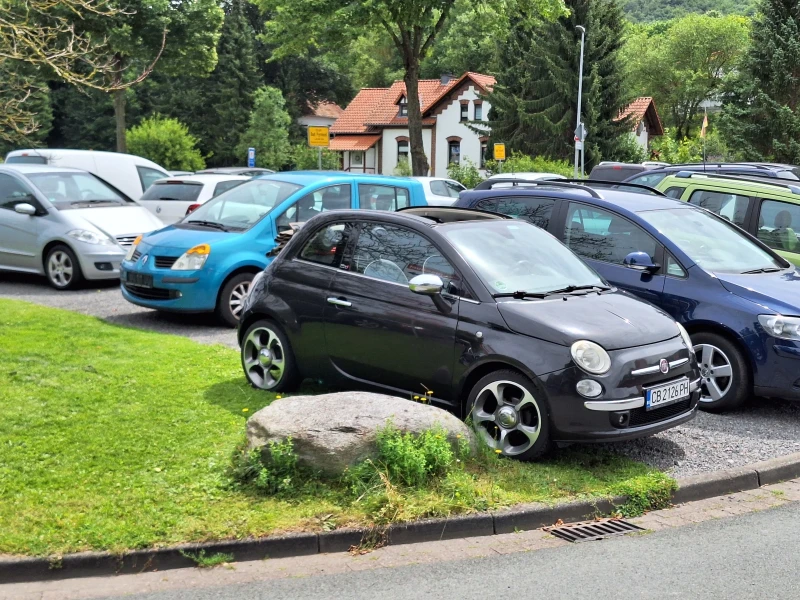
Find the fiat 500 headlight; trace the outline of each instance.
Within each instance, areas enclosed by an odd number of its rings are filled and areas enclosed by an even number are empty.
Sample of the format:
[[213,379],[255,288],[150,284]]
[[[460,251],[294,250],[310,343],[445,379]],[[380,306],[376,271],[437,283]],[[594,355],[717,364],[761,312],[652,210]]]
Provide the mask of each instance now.
[[779,315],[759,315],[758,318],[760,324],[768,334],[776,338],[800,341],[800,318],[796,317],[787,317]]
[[599,345],[593,342],[585,340],[581,340],[574,343],[571,347],[571,354],[573,359],[577,365],[586,371],[593,374],[602,374],[607,372],[611,366],[611,360],[606,350]]
[[676,322],[679,331],[685,345],[686,345],[690,352],[693,352],[693,345],[690,337],[688,333],[685,329],[680,323]]
[[207,244],[200,244],[186,251],[174,264],[171,269],[174,270],[198,270],[202,268],[210,255],[211,247]]

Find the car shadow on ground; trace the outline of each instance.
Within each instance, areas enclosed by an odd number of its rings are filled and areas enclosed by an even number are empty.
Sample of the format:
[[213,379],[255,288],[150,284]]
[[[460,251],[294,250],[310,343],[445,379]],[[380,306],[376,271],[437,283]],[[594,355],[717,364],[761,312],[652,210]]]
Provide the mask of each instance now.
[[298,389],[290,394],[278,394],[253,388],[242,373],[241,377],[231,379],[214,384],[206,389],[204,395],[207,401],[245,419],[275,400],[277,396],[286,397],[291,396],[314,395],[343,390],[337,390],[310,379],[305,380]]

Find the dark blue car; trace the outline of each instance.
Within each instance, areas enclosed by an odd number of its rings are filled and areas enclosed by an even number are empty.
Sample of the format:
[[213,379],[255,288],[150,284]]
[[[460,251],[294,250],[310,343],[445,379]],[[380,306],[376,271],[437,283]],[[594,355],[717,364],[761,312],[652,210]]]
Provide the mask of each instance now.
[[800,271],[761,242],[721,217],[698,207],[652,192],[648,195],[617,189],[595,189],[574,183],[540,182],[509,189],[479,189],[462,193],[455,206],[497,212],[525,220],[549,231],[588,263],[609,282],[664,309],[689,330],[703,377],[701,407],[710,411],[724,411],[740,406],[750,395],[800,400]]

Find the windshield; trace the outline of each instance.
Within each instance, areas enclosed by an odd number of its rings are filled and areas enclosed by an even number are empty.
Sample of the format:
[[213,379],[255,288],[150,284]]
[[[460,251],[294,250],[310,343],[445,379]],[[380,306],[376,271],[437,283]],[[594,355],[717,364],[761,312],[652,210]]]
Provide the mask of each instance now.
[[756,244],[751,239],[725,220],[705,211],[686,208],[640,212],[640,216],[676,244],[691,260],[704,269],[712,272],[729,273],[742,273],[764,269],[772,270],[785,268],[784,264]]
[[245,182],[209,201],[187,216],[180,224],[184,225],[209,226],[237,231],[243,231],[250,228],[281,202],[302,188],[298,185],[274,180],[258,179]]
[[193,202],[197,199],[203,187],[201,183],[177,182],[171,183],[156,183],[149,187],[139,200],[169,200]]
[[83,172],[54,172],[52,173],[34,173],[27,175],[30,180],[58,210],[62,210],[74,208],[83,208],[94,205],[105,206],[123,205],[134,202],[125,198],[94,175]]
[[548,233],[528,223],[506,220],[490,222],[465,222],[443,226],[440,230],[460,254],[472,267],[493,294],[520,292],[535,294],[558,290],[573,286],[605,286],[604,281],[572,252]]

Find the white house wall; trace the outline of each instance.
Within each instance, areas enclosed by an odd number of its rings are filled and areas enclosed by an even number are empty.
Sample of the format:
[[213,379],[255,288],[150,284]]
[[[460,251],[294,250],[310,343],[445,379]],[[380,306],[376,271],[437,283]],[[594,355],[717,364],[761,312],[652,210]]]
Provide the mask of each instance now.
[[343,152],[343,168],[347,171],[354,173],[358,173],[377,174],[377,146],[374,146],[364,152],[364,160],[362,165],[352,165],[352,153],[347,151]]
[[[393,175],[398,162],[397,138],[402,137],[409,138],[409,133],[408,129],[403,129],[385,128],[382,133],[382,142],[383,146],[382,159],[382,174],[387,175]],[[425,128],[422,132],[424,151],[430,163],[431,151],[432,128]],[[437,139],[437,145],[439,144]]]
[[[447,137],[461,137],[461,163],[467,158],[471,160],[477,168],[480,163],[480,135],[468,127],[466,122],[461,122],[461,100],[469,101],[469,121],[474,119],[475,100],[481,100],[474,86],[470,86],[459,96],[452,101],[437,118],[435,177],[446,177],[448,165],[448,144]],[[486,122],[491,104],[484,99],[482,103],[482,120]],[[486,129],[487,135],[489,130],[487,125]]]

